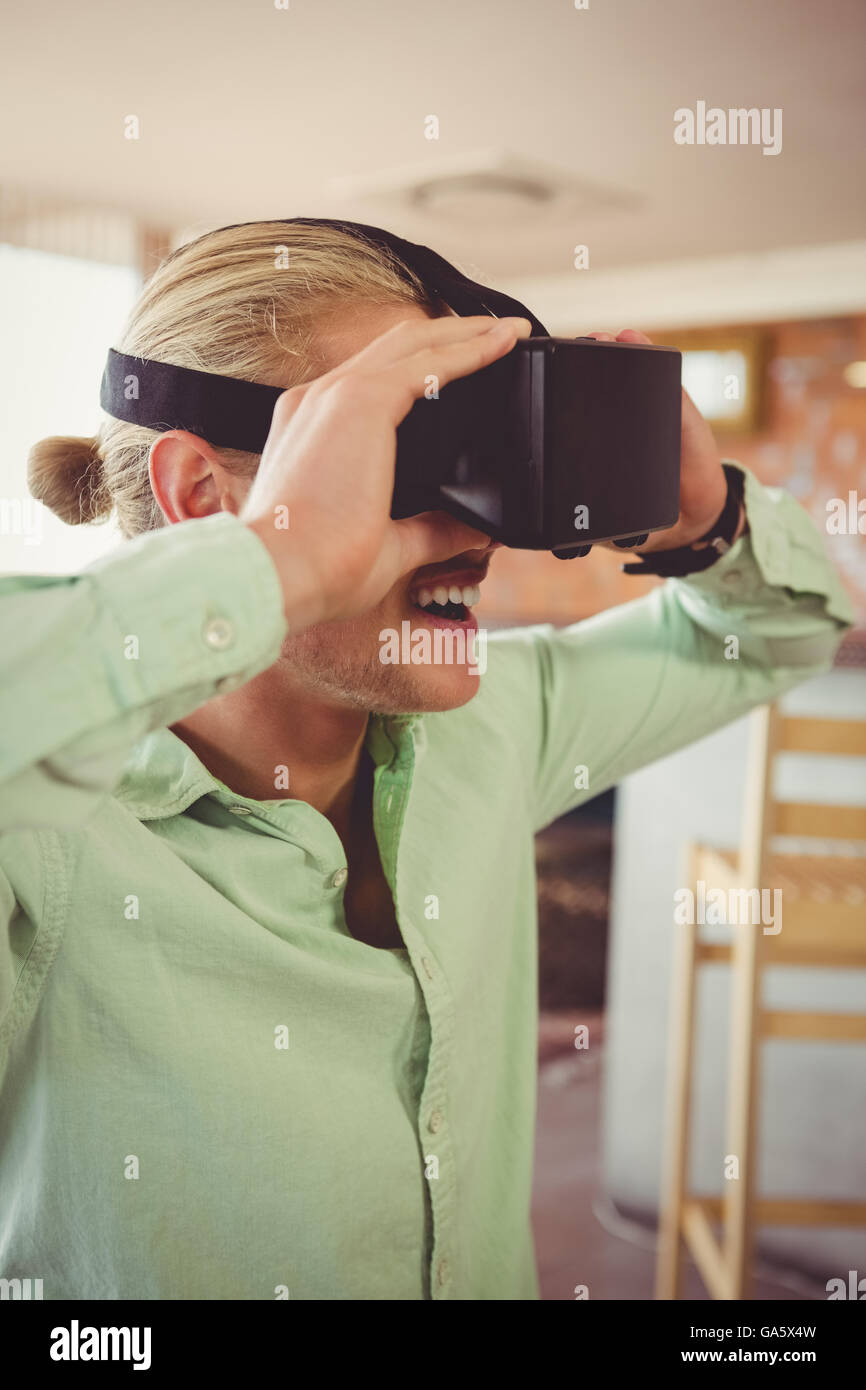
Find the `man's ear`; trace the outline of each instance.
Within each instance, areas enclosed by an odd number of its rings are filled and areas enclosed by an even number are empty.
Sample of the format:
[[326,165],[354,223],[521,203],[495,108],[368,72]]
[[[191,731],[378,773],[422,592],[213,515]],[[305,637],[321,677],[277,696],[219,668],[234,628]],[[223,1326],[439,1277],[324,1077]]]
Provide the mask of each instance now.
[[173,430],[161,435],[151,446],[148,463],[150,483],[157,502],[168,522],[173,523],[200,518],[224,510],[238,513],[240,500],[234,496],[233,484],[237,482],[220,463],[212,446],[195,434],[181,430]]

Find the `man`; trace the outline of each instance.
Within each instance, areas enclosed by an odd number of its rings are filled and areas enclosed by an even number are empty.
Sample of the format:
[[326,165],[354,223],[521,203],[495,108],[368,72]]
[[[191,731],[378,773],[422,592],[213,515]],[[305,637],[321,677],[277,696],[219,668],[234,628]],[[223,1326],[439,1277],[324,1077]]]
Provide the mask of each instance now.
[[[0,841],[8,886],[0,1181],[5,1194],[2,1274],[43,1277],[46,1298],[534,1299],[538,1295],[529,1222],[536,1056],[536,955],[533,832],[642,765],[707,733],[827,666],[852,613],[810,519],[789,497],[761,487],[747,471],[734,546],[711,566],[584,623],[493,634],[482,680],[464,665],[394,666],[379,661],[383,629],[422,623],[438,588],[471,607],[495,546],[444,514],[390,520],[396,427],[433,373],[443,384],[502,356],[530,327],[524,320],[431,319],[420,309],[364,306],[324,327],[325,372],[281,397],[253,486],[226,470],[205,439],[167,430],[151,450],[151,486],[168,524],[71,580],[10,582],[0,612],[9,612],[12,683],[3,723],[7,834]],[[729,484],[705,423],[685,400],[680,521],[644,546],[645,553],[693,546],[723,509]],[[575,766],[589,768],[589,788],[575,787]],[[739,637],[739,659],[724,658],[729,635]]]

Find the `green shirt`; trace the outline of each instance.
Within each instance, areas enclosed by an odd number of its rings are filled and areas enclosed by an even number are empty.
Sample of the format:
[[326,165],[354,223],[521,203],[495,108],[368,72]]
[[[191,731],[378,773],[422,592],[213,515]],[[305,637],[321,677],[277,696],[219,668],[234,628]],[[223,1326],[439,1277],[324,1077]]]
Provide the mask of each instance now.
[[374,827],[406,949],[375,949],[349,935],[342,908],[347,856],[331,822],[302,800],[240,798],[211,774],[167,726],[275,661],[286,629],[278,578],[258,537],[227,513],[137,538],[75,577],[8,578],[0,587],[0,622],[6,670],[0,725],[3,833],[0,837],[0,1277],[42,1279],[45,1299],[535,1299],[538,1294],[529,1219],[536,1079],[537,953],[533,833],[638,768],[706,734],[829,665],[852,611],[812,522],[797,503],[745,474],[749,533],[709,570],[562,630],[549,625],[492,633],[478,695],[460,710],[369,721],[368,745],[375,764]]

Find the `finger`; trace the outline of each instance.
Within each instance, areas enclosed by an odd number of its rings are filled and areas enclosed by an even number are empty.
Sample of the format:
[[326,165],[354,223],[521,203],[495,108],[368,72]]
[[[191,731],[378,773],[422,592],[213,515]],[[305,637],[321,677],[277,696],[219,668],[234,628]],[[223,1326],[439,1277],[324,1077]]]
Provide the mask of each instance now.
[[[420,352],[431,351],[443,345],[470,341],[489,332],[500,323],[513,321],[501,319],[489,315],[449,316],[435,319],[405,320],[374,340],[353,357],[338,365],[330,375],[340,375],[356,366],[367,370],[391,364]],[[529,325],[527,319],[514,320]]]
[[598,341],[614,341],[614,337],[611,333],[600,331],[593,331],[583,336],[594,339]]
[[502,319],[488,332],[475,336],[464,342],[452,343],[421,351],[392,365],[385,373],[394,392],[394,404],[399,413],[395,418],[395,423],[405,415],[414,400],[423,396],[428,389],[431,377],[436,381],[437,389],[456,379],[471,374],[510,352],[519,337],[528,337],[532,326],[524,319]]
[[620,332],[617,336],[617,341],[638,343],[646,345],[653,345],[652,341],[647,335],[637,330],[627,329]]
[[407,573],[422,566],[446,560],[466,550],[483,548],[490,544],[490,536],[440,511],[431,511],[397,521],[392,524],[398,532],[402,550],[401,573]]

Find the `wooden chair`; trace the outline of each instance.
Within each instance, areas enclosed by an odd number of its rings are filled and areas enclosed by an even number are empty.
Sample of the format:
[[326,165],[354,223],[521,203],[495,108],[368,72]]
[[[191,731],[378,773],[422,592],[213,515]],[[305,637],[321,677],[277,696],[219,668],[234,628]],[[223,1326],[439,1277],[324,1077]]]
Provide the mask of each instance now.
[[[782,931],[765,933],[762,924],[731,926],[731,944],[704,941],[699,925],[677,925],[667,1084],[667,1108],[656,1298],[679,1298],[684,1249],[688,1248],[712,1298],[732,1300],[747,1298],[755,1225],[866,1225],[866,1202],[775,1199],[754,1194],[759,1102],[758,1069],[759,1044],[765,1039],[866,1040],[866,1014],[769,1010],[762,1003],[761,974],[767,966],[866,968],[866,860],[862,856],[775,854],[769,845],[774,835],[866,842],[866,806],[779,802],[772,793],[774,755],[783,751],[866,756],[866,722],[786,717],[774,706],[763,706],[752,714],[743,834],[739,852],[728,853],[699,844],[688,845],[689,880],[728,890],[761,886],[782,889]],[[721,962],[731,965],[731,1029],[729,1042],[726,1153],[739,1159],[739,1177],[726,1180],[724,1196],[706,1198],[689,1192],[688,1169],[695,997],[698,967]]]

